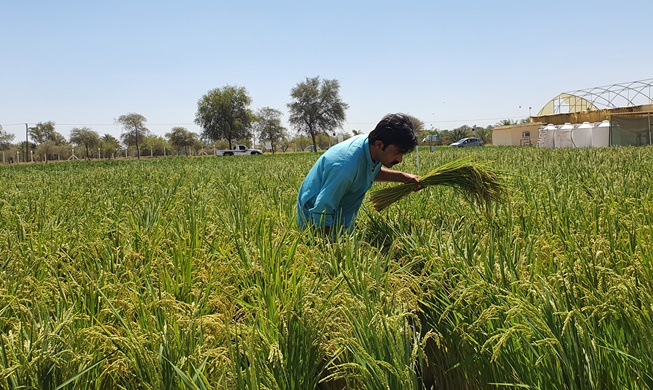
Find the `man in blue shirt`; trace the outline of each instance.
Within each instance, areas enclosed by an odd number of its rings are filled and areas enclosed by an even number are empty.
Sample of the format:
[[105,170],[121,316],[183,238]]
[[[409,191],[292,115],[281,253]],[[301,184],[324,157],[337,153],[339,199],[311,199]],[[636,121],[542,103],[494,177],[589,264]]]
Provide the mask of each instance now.
[[375,181],[415,183],[415,190],[421,189],[418,176],[399,171],[387,169],[402,161],[404,154],[413,150],[418,145],[412,121],[405,114],[389,114],[384,117],[370,134],[355,136],[328,149],[316,162],[304,180],[298,194],[297,206],[298,212],[297,221],[301,229],[311,226],[330,232],[333,227],[347,229],[351,228],[366,193]]

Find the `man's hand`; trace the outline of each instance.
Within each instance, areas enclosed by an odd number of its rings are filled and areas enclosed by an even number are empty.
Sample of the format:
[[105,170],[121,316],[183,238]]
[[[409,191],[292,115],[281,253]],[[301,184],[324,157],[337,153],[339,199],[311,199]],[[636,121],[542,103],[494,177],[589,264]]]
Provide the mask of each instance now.
[[374,181],[381,182],[394,182],[408,184],[414,184],[414,191],[420,190],[424,188],[419,182],[419,176],[407,173],[402,171],[390,170],[384,167],[383,166]]
[[419,181],[420,177],[419,176],[407,173],[404,173],[406,180],[403,182],[406,184],[414,184],[413,191],[418,191],[424,188],[425,188]]

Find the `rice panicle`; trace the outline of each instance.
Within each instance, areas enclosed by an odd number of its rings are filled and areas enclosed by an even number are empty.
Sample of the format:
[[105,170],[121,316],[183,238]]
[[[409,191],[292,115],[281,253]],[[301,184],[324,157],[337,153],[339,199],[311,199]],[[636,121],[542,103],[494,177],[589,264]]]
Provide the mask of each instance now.
[[[493,202],[500,201],[505,190],[502,175],[497,171],[482,163],[472,163],[471,157],[465,157],[445,164],[435,169],[426,175],[420,178],[420,185],[427,186],[442,185],[452,187],[457,191],[468,195],[474,203],[488,207]],[[381,211],[409,194],[413,191],[414,184],[401,184],[396,186],[386,188],[372,192],[370,198],[375,210]]]

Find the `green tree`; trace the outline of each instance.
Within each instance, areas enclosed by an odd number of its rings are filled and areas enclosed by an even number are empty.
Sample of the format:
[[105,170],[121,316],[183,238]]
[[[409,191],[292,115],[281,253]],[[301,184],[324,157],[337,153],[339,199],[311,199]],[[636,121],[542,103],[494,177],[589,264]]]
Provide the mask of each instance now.
[[121,116],[114,121],[123,127],[123,133],[121,134],[121,138],[124,144],[128,145],[135,145],[137,152],[137,158],[140,159],[140,154],[139,141],[149,134],[149,130],[144,125],[147,120],[144,116],[134,113],[129,113]]
[[270,141],[273,154],[275,151],[275,144],[279,143],[286,135],[286,129],[282,126],[281,121],[282,114],[281,111],[268,107],[265,107],[258,110],[256,114],[256,120],[255,129],[261,140]]
[[120,148],[120,143],[118,139],[113,136],[109,134],[104,134],[101,139],[100,147],[104,156],[108,156],[109,159],[111,156],[115,155],[116,151]]
[[166,137],[170,145],[178,150],[184,150],[185,155],[189,156],[189,150],[195,143],[198,139],[197,134],[190,131],[183,127],[173,127],[171,131],[165,134]]
[[411,122],[412,122],[415,133],[418,134],[423,130],[425,125],[424,122],[417,118],[411,115],[407,115],[407,116]]
[[280,147],[282,152],[286,152],[290,146],[290,142],[288,138],[288,135],[285,135],[279,142],[279,147]]
[[39,122],[33,127],[28,128],[28,134],[30,138],[34,141],[36,145],[40,144],[48,140],[53,141],[57,145],[64,145],[67,143],[65,137],[59,133],[55,129],[55,123],[51,121],[46,122]]
[[472,130],[473,129],[466,125],[464,125],[460,127],[452,130],[451,131],[448,135],[449,138],[446,141],[446,143],[451,143],[470,136]]
[[221,139],[226,139],[230,150],[232,147],[232,141],[241,138],[249,138],[252,136],[251,131],[251,126],[253,118],[253,114],[250,108],[251,100],[245,88],[227,85],[227,86],[210,90],[199,100],[196,115],[195,123],[203,128],[202,136],[206,139],[213,141]]
[[321,133],[317,135],[316,135],[315,139],[317,143],[317,147],[322,150],[325,150],[329,148],[333,145],[334,141],[333,137],[331,137],[331,135],[327,133]]
[[79,146],[83,146],[86,151],[86,158],[90,160],[89,149],[92,148],[96,148],[100,143],[100,137],[98,133],[86,127],[78,128],[76,127],[71,130],[70,137],[70,143]]
[[316,138],[317,134],[333,132],[336,128],[341,127],[345,120],[346,116],[345,112],[349,106],[340,99],[339,92],[340,86],[338,80],[322,80],[318,77],[308,78],[303,82],[297,84],[291,91],[291,101],[288,105],[290,112],[289,122],[300,132],[308,134],[312,139],[316,151],[317,145]]
[[496,123],[496,126],[509,126],[517,124],[518,122],[514,120],[510,119],[504,119]]
[[298,134],[297,136],[293,138],[290,142],[294,145],[295,149],[295,151],[303,151],[309,144],[310,146],[311,139],[301,134]]
[[61,146],[66,146],[70,144],[62,134],[55,131],[56,132],[53,132],[50,139],[49,140],[53,141],[56,145]]
[[199,139],[196,139],[192,145],[192,150],[196,155],[200,153],[202,150],[206,150],[207,147],[208,146]]
[[476,128],[476,131],[477,137],[481,139],[484,143],[485,144],[491,144],[492,142],[492,133],[493,127],[491,126],[486,127],[488,128]]
[[[52,155],[56,153],[62,154],[62,146],[68,145],[64,136],[55,130],[55,124],[52,120],[46,122],[39,122],[33,127],[28,128],[28,136],[34,141],[35,145],[33,149],[35,153],[46,161],[52,159]],[[29,160],[31,156],[26,156],[25,162]],[[47,142],[44,146],[43,144]]]
[[3,129],[1,125],[0,126],[0,149],[2,150],[7,149],[11,146],[11,142],[14,140],[15,136],[14,134],[10,134],[4,130]]
[[440,130],[438,131],[439,137],[439,139],[436,145],[447,145],[456,141],[451,139],[454,137],[451,134],[451,130]]
[[37,123],[34,127],[29,127],[28,132],[29,138],[31,138],[37,145],[42,143],[47,140],[51,140],[54,141],[56,131],[55,130],[55,123],[52,121],[48,121],[46,122],[41,122]]
[[163,156],[165,149],[170,149],[170,145],[164,137],[157,135],[151,134],[143,137],[142,146],[146,151],[149,151],[150,156]]
[[34,154],[39,157],[44,161],[52,160],[54,155],[69,154],[64,149],[63,145],[59,144],[53,140],[47,139],[38,145],[34,148]]
[[[32,142],[22,141],[18,143],[18,147],[17,152],[18,150],[19,154],[17,157],[17,162],[24,161],[22,162],[27,162],[29,159],[29,150],[34,151],[37,145]],[[27,154],[25,154],[26,152],[27,150]]]

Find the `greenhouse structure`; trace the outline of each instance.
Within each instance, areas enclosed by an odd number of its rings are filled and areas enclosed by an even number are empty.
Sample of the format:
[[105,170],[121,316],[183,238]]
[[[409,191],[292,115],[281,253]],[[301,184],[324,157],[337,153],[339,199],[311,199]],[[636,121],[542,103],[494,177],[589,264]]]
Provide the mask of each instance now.
[[548,147],[589,147],[649,145],[653,143],[653,79],[637,81],[562,93],[552,99],[534,116],[530,117],[530,123],[495,128],[493,132],[493,145],[514,145]]

